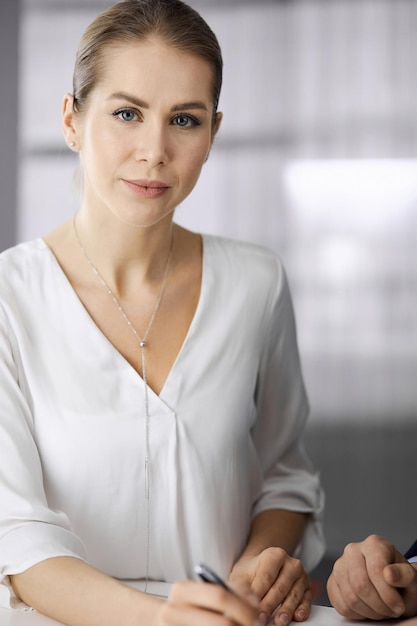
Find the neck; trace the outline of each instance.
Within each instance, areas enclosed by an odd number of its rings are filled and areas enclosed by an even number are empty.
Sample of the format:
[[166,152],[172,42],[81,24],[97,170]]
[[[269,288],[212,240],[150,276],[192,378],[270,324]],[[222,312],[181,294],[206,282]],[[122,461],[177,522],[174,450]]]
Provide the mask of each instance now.
[[105,276],[112,289],[120,295],[129,290],[129,285],[135,285],[136,290],[139,284],[159,283],[172,247],[175,227],[171,220],[166,220],[151,228],[135,228],[115,220],[110,223],[105,220],[96,221],[81,211],[74,218],[74,232],[80,246],[87,257],[98,269],[101,274]]

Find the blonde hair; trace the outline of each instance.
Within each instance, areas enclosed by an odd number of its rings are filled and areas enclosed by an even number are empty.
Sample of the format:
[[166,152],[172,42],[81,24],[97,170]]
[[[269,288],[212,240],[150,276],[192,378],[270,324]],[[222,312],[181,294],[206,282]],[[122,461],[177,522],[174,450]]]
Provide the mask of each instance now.
[[167,44],[173,47],[193,54],[207,61],[213,69],[213,117],[217,110],[222,82],[223,61],[220,46],[214,33],[198,12],[180,0],[123,0],[98,15],[85,31],[78,46],[73,77],[74,109],[80,112],[86,104],[89,96],[100,78],[103,67],[102,62],[106,48],[116,43],[128,43],[134,41],[142,41],[154,34],[158,36]]

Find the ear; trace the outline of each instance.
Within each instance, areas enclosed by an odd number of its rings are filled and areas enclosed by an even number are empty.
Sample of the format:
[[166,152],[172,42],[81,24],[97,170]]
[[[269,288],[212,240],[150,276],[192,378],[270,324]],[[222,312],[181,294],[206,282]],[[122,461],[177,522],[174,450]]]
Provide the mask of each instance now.
[[66,93],[63,99],[62,108],[62,129],[66,142],[73,150],[79,150],[77,128],[76,119],[76,114],[74,111],[74,97],[72,94]]
[[222,112],[217,112],[215,118],[215,120],[213,124],[211,137],[210,146],[207,154],[205,159],[205,163],[208,160],[211,149],[216,135],[219,129],[223,116]]
[[213,126],[212,139],[212,143],[218,131],[221,124],[221,122],[223,118],[223,113],[219,112],[216,113],[215,121]]

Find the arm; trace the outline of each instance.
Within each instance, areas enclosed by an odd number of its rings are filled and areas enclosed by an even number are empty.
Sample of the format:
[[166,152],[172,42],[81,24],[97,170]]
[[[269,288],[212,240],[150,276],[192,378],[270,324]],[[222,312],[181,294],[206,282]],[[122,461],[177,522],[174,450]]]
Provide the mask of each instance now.
[[59,557],[43,561],[25,572],[11,577],[13,587],[16,594],[38,611],[70,626],[142,626],[194,626],[201,623],[214,626],[219,623],[224,623],[224,614],[231,618],[234,624],[241,626],[263,626],[256,620],[257,604],[248,602],[213,585],[202,585],[189,580],[174,585],[167,601],[135,590],[108,576],[78,559],[63,557]]
[[409,617],[417,614],[417,573],[416,564],[410,564],[394,545],[379,536],[372,535],[359,543],[353,543],[346,546],[344,553],[336,562],[327,584],[329,598],[336,610],[344,616],[353,619],[378,619],[393,618],[401,616]]
[[252,523],[249,536],[248,542],[239,560],[243,558],[259,555],[262,551],[272,546],[282,548],[289,554],[293,554],[301,539],[307,522],[307,515],[290,511],[277,509],[265,511],[256,516]]
[[262,490],[254,506],[253,515],[254,519],[263,511],[283,510],[305,514],[305,525],[296,546],[292,546],[290,552],[302,560],[308,572],[316,566],[324,551],[324,543],[321,520],[324,504],[324,496],[318,475],[312,466],[304,448],[303,435],[309,409],[301,368],[298,350],[295,321],[290,292],[284,271],[279,264],[278,289],[273,307],[270,313],[269,333],[262,352],[256,398],[258,416],[252,432],[259,462],[263,476]]
[[68,557],[57,557],[43,561],[23,572],[10,577],[13,588],[17,596],[30,606],[42,613],[72,626],[115,626],[121,623],[126,625],[153,624],[153,619],[162,601],[132,589],[97,570],[79,559]]
[[274,623],[286,626],[291,620],[302,621],[306,619],[310,612],[312,598],[310,582],[300,561],[291,557],[303,534],[307,521],[305,514],[282,510],[271,510],[260,513],[253,521],[247,545],[232,569],[230,581],[238,589],[248,587],[261,599],[260,607],[266,621],[278,606]]
[[262,348],[255,399],[257,410],[257,420],[251,432],[262,476],[262,485],[253,509],[253,519],[247,545],[232,569],[230,582],[237,587],[249,586],[260,598],[265,620],[279,607],[275,616],[276,624],[287,624],[292,618],[301,621],[308,617],[312,600],[309,580],[301,562],[291,555],[299,556],[311,569],[318,562],[323,549],[320,518],[324,498],[317,478],[303,449],[302,435],[308,411],[308,405],[304,387],[298,353],[294,318],[290,294],[283,270],[277,258],[275,281],[277,287],[268,312],[268,328]]

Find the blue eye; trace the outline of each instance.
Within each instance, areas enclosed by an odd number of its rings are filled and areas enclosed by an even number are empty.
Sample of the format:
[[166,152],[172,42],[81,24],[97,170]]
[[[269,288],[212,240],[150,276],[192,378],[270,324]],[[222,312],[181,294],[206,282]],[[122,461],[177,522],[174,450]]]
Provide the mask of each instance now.
[[129,122],[134,121],[137,119],[137,114],[134,110],[126,108],[124,109],[120,109],[114,112],[113,115],[118,118],[125,122]]
[[176,125],[182,128],[186,128],[193,127],[200,125],[200,121],[196,118],[193,116],[188,115],[184,114],[180,114],[174,117],[173,121],[174,125]]

